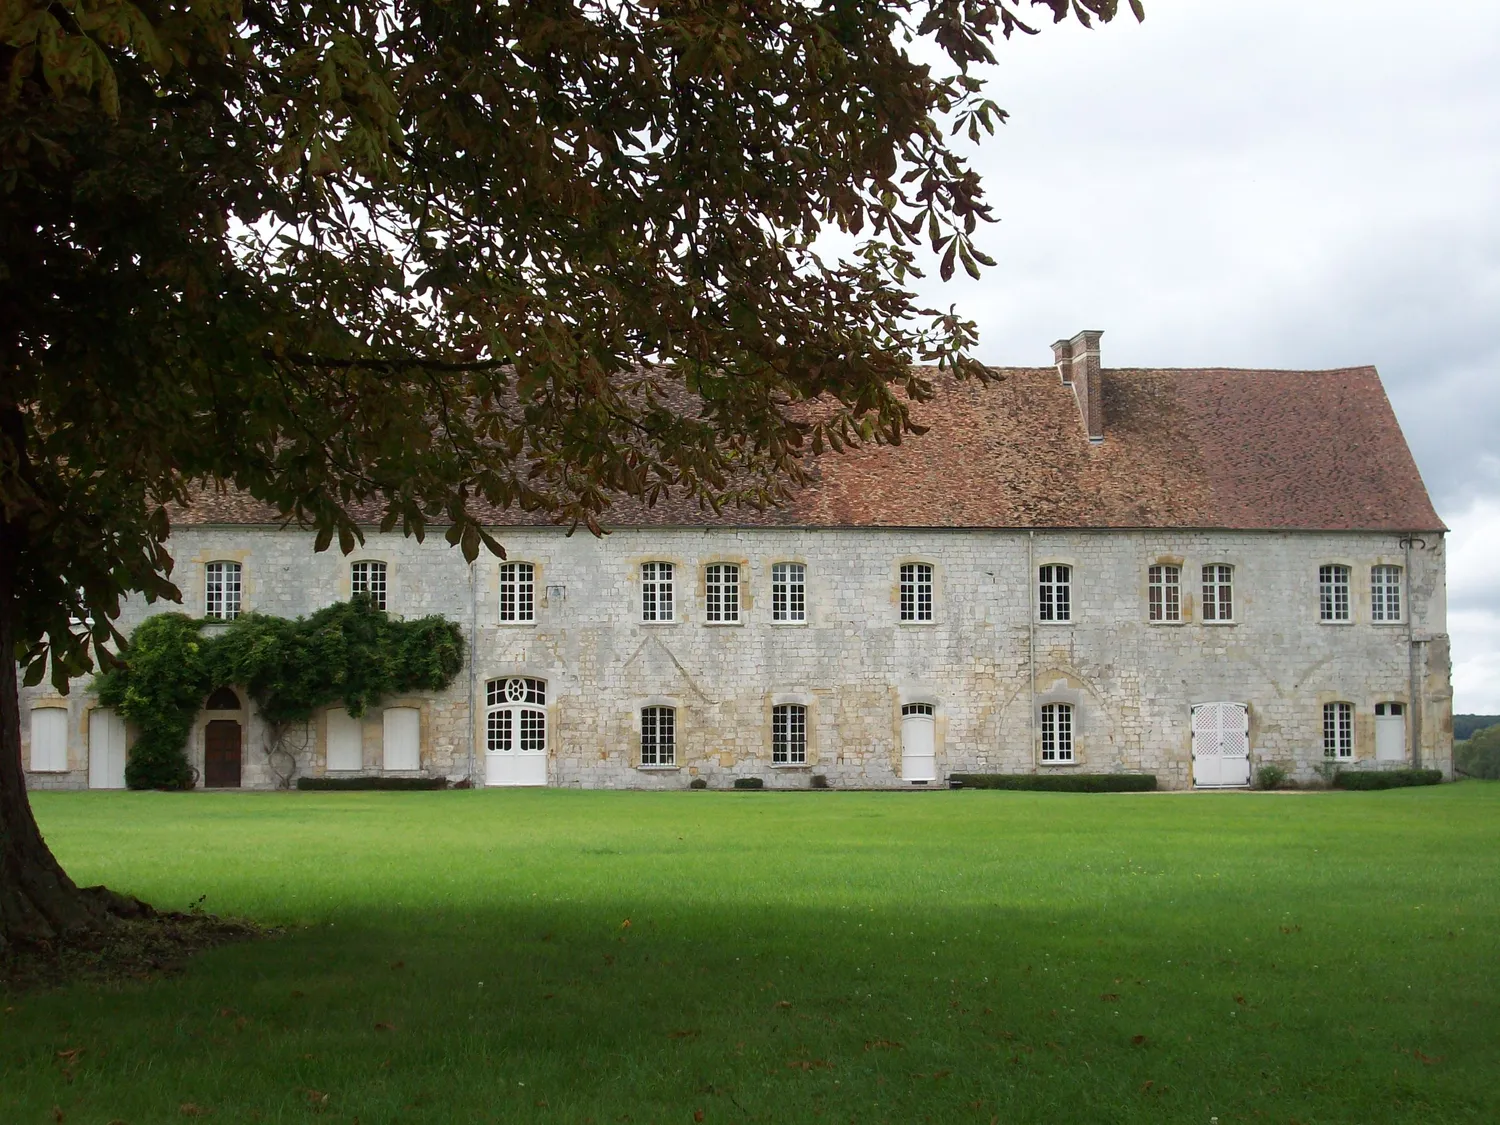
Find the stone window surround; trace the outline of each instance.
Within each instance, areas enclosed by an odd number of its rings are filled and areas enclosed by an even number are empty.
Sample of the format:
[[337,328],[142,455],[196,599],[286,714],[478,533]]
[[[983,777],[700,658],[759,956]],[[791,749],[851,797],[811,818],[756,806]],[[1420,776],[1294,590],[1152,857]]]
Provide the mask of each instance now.
[[[1084,764],[1086,745],[1086,712],[1083,704],[1085,691],[1071,687],[1063,677],[1056,677],[1048,687],[1042,688],[1040,676],[1035,701],[1034,719],[1036,726],[1036,743],[1033,749],[1034,762],[1040,769],[1070,769]],[[1072,759],[1067,761],[1043,761],[1041,736],[1043,705],[1065,703],[1072,708],[1071,717]]]
[[[683,707],[679,696],[651,695],[634,700],[632,706],[633,749],[631,755],[633,768],[647,772],[676,772],[682,769],[683,756],[681,740]],[[643,711],[651,707],[670,708],[674,714],[674,763],[667,765],[648,765],[641,762],[641,738]]]
[[[495,609],[494,624],[500,628],[535,628],[539,620],[538,610],[543,606],[545,599],[545,585],[543,579],[543,568],[541,564],[532,559],[508,558],[498,562],[495,571]],[[532,587],[532,612],[530,619],[507,621],[500,618],[502,602],[503,569],[507,564],[527,563],[532,567],[531,583]]]
[[[1198,561],[1195,566],[1197,572],[1200,598],[1199,615],[1199,623],[1208,627],[1232,627],[1240,623],[1242,616],[1242,592],[1240,583],[1241,567],[1237,559],[1221,557]],[[1231,593],[1231,617],[1227,618],[1206,619],[1202,601],[1203,579],[1202,570],[1209,566],[1228,566],[1230,570],[1229,586]]]
[[[923,555],[901,555],[894,560],[892,574],[892,598],[897,625],[903,627],[928,628],[939,623],[938,607],[942,604],[943,593],[942,566],[936,559]],[[924,565],[929,567],[931,572],[931,596],[932,616],[927,619],[904,619],[901,615],[901,568],[908,565]]]
[[[1400,613],[1396,619],[1374,620],[1373,589],[1369,590],[1371,601],[1369,612],[1370,625],[1379,628],[1394,626],[1401,627],[1407,626],[1410,609],[1408,576],[1405,569],[1404,558],[1397,556],[1377,555],[1371,560],[1366,573],[1372,584],[1374,568],[1380,566],[1395,567],[1398,573],[1397,585]],[[1353,572],[1351,568],[1351,603],[1355,597]],[[1351,604],[1351,618],[1354,614],[1354,606]]]
[[[1188,602],[1184,595],[1182,578],[1185,567],[1184,559],[1177,556],[1161,555],[1148,560],[1146,571],[1146,594],[1144,603],[1146,607],[1146,624],[1155,627],[1177,627],[1188,623]],[[1150,570],[1157,567],[1177,569],[1177,616],[1172,618],[1165,617],[1165,595],[1163,600],[1164,616],[1158,619],[1151,618],[1151,589]],[[1058,624],[1055,622],[1049,622],[1045,624]]]
[[[688,621],[688,615],[684,597],[685,590],[682,576],[687,569],[682,559],[675,556],[660,554],[648,554],[631,561],[631,575],[633,582],[633,620],[638,625],[652,628],[677,626]],[[644,567],[651,563],[659,564],[666,563],[672,566],[672,617],[647,620],[644,615]]]
[[[748,578],[750,568],[748,560],[740,557],[711,556],[699,560],[697,572],[704,616],[702,626],[710,628],[731,628],[742,627],[747,623],[753,605]],[[734,620],[707,621],[708,594],[708,568],[712,566],[727,566],[738,567],[737,592],[737,614]]]
[[[771,769],[779,771],[811,770],[817,765],[818,759],[816,734],[818,713],[816,697],[812,692],[780,692],[767,695],[764,709],[766,742],[765,747],[766,760]],[[806,761],[798,763],[776,763],[772,762],[772,729],[774,708],[782,705],[800,705],[805,709],[806,729]]]

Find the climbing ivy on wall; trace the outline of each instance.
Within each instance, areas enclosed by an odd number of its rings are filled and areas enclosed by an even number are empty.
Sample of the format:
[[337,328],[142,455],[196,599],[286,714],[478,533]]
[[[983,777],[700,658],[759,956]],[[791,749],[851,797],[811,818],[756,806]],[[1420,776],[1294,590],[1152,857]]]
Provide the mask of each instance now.
[[237,685],[247,690],[264,718],[273,725],[309,720],[318,709],[341,702],[355,718],[390,695],[441,690],[451,683],[464,663],[464,642],[459,626],[437,615],[412,621],[396,621],[360,595],[296,620],[253,614],[242,616],[216,635],[203,635],[204,622],[175,613],[149,617],[134,632],[118,666],[100,673],[93,686],[101,702],[135,724],[140,732],[127,758],[126,779],[129,788],[190,788],[194,778],[186,757],[186,742],[206,695],[220,685]]

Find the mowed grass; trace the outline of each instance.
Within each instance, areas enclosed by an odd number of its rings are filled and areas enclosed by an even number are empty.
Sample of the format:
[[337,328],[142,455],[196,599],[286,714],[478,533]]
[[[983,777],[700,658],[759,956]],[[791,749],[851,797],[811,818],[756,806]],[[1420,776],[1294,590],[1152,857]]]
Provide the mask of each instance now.
[[470,792],[391,794],[35,794],[35,807],[50,842],[72,873],[180,910],[204,895],[208,909],[286,926],[282,938],[210,951],[174,978],[6,997],[0,1023],[0,1122],[182,1122],[184,1106],[222,1122],[998,1122],[1495,1122],[1500,1116],[1500,783],[1466,783],[1422,790],[1326,795],[1172,795]]

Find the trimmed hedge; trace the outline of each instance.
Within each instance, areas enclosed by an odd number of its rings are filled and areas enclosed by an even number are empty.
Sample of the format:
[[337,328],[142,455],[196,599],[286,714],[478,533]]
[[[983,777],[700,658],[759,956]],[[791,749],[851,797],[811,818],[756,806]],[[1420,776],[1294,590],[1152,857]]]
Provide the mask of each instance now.
[[299,790],[315,790],[319,791],[342,790],[440,790],[449,788],[449,780],[444,777],[431,778],[366,776],[352,777],[304,777],[298,778],[296,783]]
[[1414,786],[1437,785],[1443,780],[1442,772],[1435,769],[1399,769],[1395,770],[1339,771],[1334,776],[1333,787],[1350,790],[1378,790]]
[[735,779],[733,783],[733,788],[739,790],[759,790],[764,788],[764,782],[762,778],[754,777],[741,777]]
[[1156,776],[1147,774],[1084,774],[1074,773],[1020,774],[962,774],[950,774],[950,786],[962,788],[1071,792],[1131,792],[1150,791],[1156,788]]

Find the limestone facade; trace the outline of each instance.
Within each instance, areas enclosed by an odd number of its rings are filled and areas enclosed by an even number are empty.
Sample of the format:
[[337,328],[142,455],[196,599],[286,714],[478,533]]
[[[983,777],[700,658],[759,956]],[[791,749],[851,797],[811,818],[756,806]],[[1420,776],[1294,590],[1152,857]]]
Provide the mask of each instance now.
[[[509,557],[535,566],[535,622],[500,623],[499,561],[486,555],[471,567],[436,534],[423,542],[373,531],[351,556],[314,552],[312,534],[268,526],[200,525],[175,530],[171,542],[183,606],[128,604],[119,625],[126,634],[151,611],[205,612],[205,565],[232,560],[242,564],[242,609],[294,617],[350,596],[353,562],[386,562],[388,610],[409,617],[439,613],[461,624],[471,641],[470,666],[438,696],[387,700],[360,723],[364,772],[382,772],[383,708],[412,707],[420,712],[420,774],[486,782],[486,684],[518,675],[545,682],[547,785],[662,790],[760,776],[770,788],[804,788],[819,774],[833,787],[912,788],[902,774],[902,705],[931,704],[934,717],[935,787],[955,772],[1153,772],[1164,789],[1193,785],[1191,715],[1194,704],[1228,701],[1249,705],[1251,767],[1276,762],[1306,781],[1324,759],[1324,704],[1352,704],[1354,748],[1345,768],[1376,768],[1376,705],[1400,704],[1406,721],[1405,761],[1451,770],[1451,703],[1442,534],[1380,532],[732,527],[624,527],[600,539],[547,527],[500,529]],[[34,788],[88,787],[90,691],[81,683],[65,698],[42,686],[22,692],[23,758],[32,765],[28,711],[50,706],[67,712],[66,766],[28,774]],[[274,787],[264,725],[242,690],[242,712],[202,714],[187,752],[201,774],[207,721],[233,718],[244,730],[242,785]],[[668,768],[642,766],[640,724],[646,706],[676,709],[676,761]],[[772,622],[771,570],[782,561],[805,566],[807,621]],[[806,763],[772,764],[772,709],[785,703],[806,708]],[[671,623],[642,622],[642,565],[652,561],[674,565],[675,615]],[[738,564],[741,624],[707,621],[706,567]],[[900,567],[913,561],[933,567],[933,620],[900,621]],[[1040,761],[1042,708],[1058,702],[1072,707],[1074,761],[1055,765]],[[1152,622],[1148,610],[1148,569],[1155,564],[1181,568],[1181,622]],[[1207,563],[1232,566],[1233,617],[1227,624],[1202,620],[1199,577]],[[1039,568],[1059,564],[1070,567],[1071,613],[1067,624],[1038,620]],[[1348,622],[1320,621],[1319,567],[1349,567],[1351,604]],[[327,770],[327,713],[292,734],[298,776]],[[1371,569],[1377,565],[1401,567],[1401,614],[1395,623],[1372,620]]]

